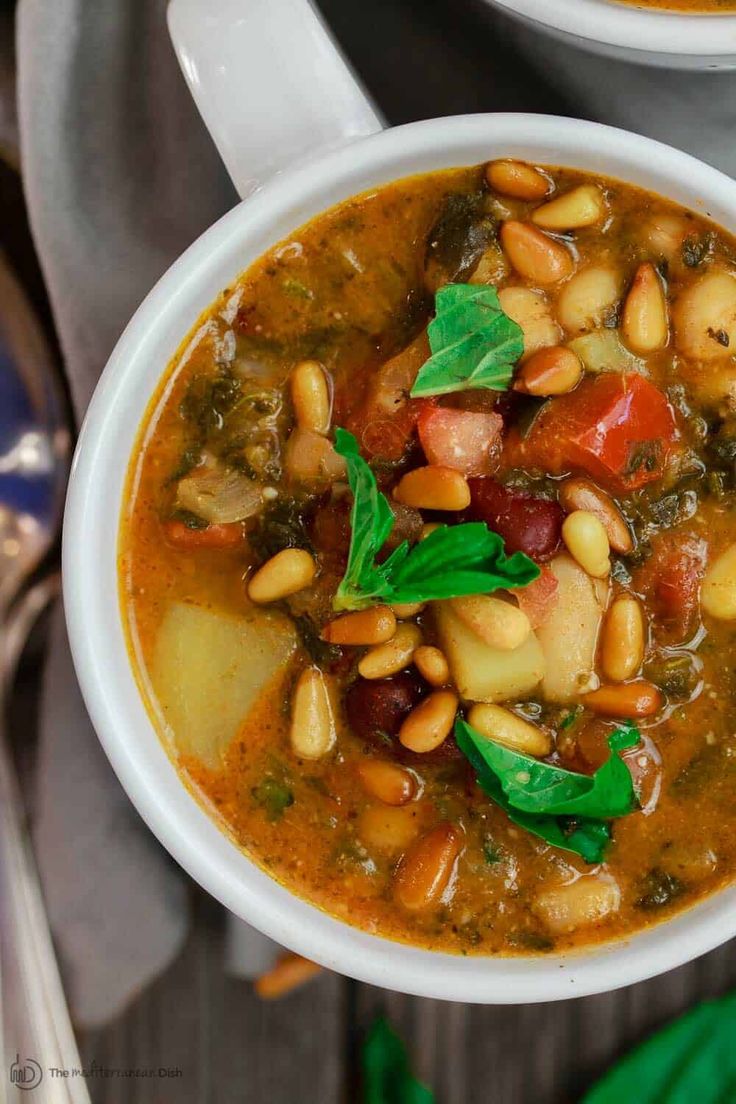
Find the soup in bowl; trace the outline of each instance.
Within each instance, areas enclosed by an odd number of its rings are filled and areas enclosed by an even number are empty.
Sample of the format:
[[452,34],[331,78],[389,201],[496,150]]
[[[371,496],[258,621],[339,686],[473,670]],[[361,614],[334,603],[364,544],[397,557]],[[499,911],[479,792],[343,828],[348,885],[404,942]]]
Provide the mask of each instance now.
[[733,853],[725,827],[732,803],[730,665],[735,607],[732,444],[736,280],[733,184],[718,173],[663,146],[589,123],[521,116],[487,116],[417,124],[363,141],[276,181],[209,231],[165,277],[131,323],[103,378],[82,434],[68,510],[65,544],[66,600],[75,659],[90,712],[120,777],[146,819],[183,865],[236,912],[301,952],[368,981],[450,999],[518,1001],[578,995],[648,976],[714,946],[733,932]]
[[490,4],[529,27],[584,50],[622,60],[651,66],[699,71],[732,70],[736,64],[736,4],[731,0],[487,0]]

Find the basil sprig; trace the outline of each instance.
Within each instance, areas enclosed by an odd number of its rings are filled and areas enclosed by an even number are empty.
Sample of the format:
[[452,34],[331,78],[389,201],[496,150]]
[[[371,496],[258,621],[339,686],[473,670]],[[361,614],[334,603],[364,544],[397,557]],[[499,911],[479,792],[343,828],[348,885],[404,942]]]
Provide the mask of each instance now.
[[703,1002],[653,1035],[617,1063],[583,1098],[582,1104],[619,1104],[623,1101],[634,1101],[638,1104],[671,1104],[693,1102],[700,1104],[725,1104],[736,1099],[736,1049],[733,1044],[736,1027],[736,992],[719,999]]
[[405,540],[381,563],[375,561],[395,522],[387,498],[379,491],[371,468],[360,455],[355,436],[338,427],[335,432],[335,450],[345,458],[353,502],[351,514],[351,541],[347,568],[333,601],[334,610],[357,610],[374,603],[414,603],[491,592],[503,588],[525,587],[539,576],[540,570],[525,553],[517,552],[509,557],[505,556],[503,539],[481,522],[462,523],[451,526],[441,526],[422,541],[412,546]]
[[435,299],[436,315],[427,330],[432,355],[420,369],[410,393],[413,398],[440,395],[462,390],[482,388],[502,391],[507,389],[512,377],[514,365],[523,353],[524,341],[522,328],[502,311],[496,289],[488,285],[446,284],[437,291]]
[[435,1098],[432,1092],[414,1077],[403,1042],[384,1018],[380,1017],[373,1024],[364,1042],[362,1050],[363,1104],[434,1104]]
[[480,734],[463,720],[457,720],[455,728],[456,743],[475,769],[478,782],[485,793],[501,806],[514,823],[556,847],[576,853],[591,864],[602,861],[611,836],[608,820],[631,813],[638,806],[630,772],[617,753],[637,744],[641,738],[635,725],[627,725],[615,730],[608,740],[611,756],[592,776],[572,772],[514,751]]

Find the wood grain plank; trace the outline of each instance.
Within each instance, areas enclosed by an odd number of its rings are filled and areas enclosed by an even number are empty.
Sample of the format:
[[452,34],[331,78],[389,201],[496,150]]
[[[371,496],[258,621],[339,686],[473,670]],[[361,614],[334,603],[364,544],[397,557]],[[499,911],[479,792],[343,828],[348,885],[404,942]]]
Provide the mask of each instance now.
[[255,996],[250,983],[227,977],[224,968],[224,918],[219,907],[202,892],[196,891],[193,931],[182,954],[167,972],[143,994],[119,1020],[106,1030],[79,1034],[83,1063],[122,1069],[181,1068],[181,1078],[96,1078],[89,1081],[93,1104],[255,1104],[336,1104],[342,1097],[345,1080],[345,1005],[348,982],[327,972],[310,985],[277,1002],[262,1002]]

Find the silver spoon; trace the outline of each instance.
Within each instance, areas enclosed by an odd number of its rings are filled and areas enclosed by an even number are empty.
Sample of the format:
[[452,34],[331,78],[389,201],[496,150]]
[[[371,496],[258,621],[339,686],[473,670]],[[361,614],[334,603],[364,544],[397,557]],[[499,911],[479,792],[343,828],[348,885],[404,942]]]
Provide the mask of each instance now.
[[[71,446],[71,439],[51,357],[25,297],[0,254],[0,642],[0,709],[4,706],[15,665],[36,616],[58,592],[58,574],[40,570],[58,538]],[[4,733],[0,730],[0,994],[1,998],[0,1052],[5,1057],[4,1086],[10,1085],[9,1101],[27,1100],[26,1091],[35,1088],[34,1099],[52,1104],[90,1104],[84,1080],[53,1076],[51,1069],[78,1068],[81,1064],[65,1001],[24,818],[23,808]]]

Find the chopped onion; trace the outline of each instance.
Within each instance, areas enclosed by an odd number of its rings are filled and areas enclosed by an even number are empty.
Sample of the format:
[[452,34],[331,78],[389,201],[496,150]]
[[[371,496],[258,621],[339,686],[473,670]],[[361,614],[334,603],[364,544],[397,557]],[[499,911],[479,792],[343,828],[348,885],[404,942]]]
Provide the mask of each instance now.
[[177,508],[185,510],[211,523],[224,524],[240,521],[257,514],[263,508],[263,487],[240,472],[219,467],[202,467],[181,479],[178,485],[176,503]]
[[346,473],[345,461],[335,450],[330,441],[325,437],[311,430],[296,428],[292,433],[286,446],[285,467],[289,478],[297,482],[321,485],[330,484],[337,480],[344,480]]

